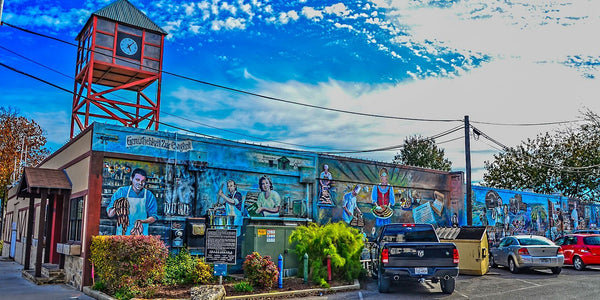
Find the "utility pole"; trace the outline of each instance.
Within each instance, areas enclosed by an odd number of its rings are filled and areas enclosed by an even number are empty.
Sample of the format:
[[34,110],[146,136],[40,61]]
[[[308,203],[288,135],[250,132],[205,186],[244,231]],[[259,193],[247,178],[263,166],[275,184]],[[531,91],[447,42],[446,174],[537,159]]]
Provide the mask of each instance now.
[[466,173],[466,203],[467,225],[472,227],[472,203],[471,172],[471,168],[470,145],[470,130],[469,117],[467,114],[464,118],[465,142]]

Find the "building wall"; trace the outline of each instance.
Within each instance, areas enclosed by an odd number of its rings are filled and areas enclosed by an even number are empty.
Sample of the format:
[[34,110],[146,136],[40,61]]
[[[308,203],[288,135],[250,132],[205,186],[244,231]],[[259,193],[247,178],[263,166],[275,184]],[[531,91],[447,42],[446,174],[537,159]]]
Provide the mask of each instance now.
[[473,226],[487,226],[490,239],[496,242],[501,238],[505,236],[520,233],[542,235],[554,240],[559,236],[577,229],[597,228],[600,220],[600,207],[596,204],[585,204],[576,199],[555,195],[547,195],[528,192],[516,191],[473,186],[472,190],[473,212]]
[[[387,172],[388,182],[393,188],[395,197],[395,203],[392,207],[393,213],[389,218],[389,222],[420,223],[429,223],[439,226],[452,226],[452,216],[464,213],[462,202],[452,198],[457,196],[452,192],[451,177],[458,175],[462,181],[462,174],[397,165],[393,164],[330,156],[319,156],[319,182],[316,184],[317,188],[316,193],[319,199],[312,204],[316,212],[315,219],[320,223],[335,222],[342,221],[344,212],[344,200],[356,185],[360,185],[360,190],[356,196],[357,205],[363,216],[356,214],[360,221],[355,224],[350,220],[350,224],[360,228],[367,234],[374,232],[376,216],[373,211],[373,191],[380,182],[380,171],[385,168]],[[327,184],[322,182],[323,172],[326,165],[333,179]]]
[[79,256],[75,256],[67,255],[65,258],[64,273],[65,271],[65,283],[74,287],[78,288],[82,286],[82,277],[83,271],[84,261],[83,257]]
[[91,149],[91,140],[93,135],[92,126],[89,129],[81,133],[70,142],[54,153],[38,167],[54,169],[59,169],[63,168],[74,161],[77,161],[79,157],[83,156],[89,153]]
[[[199,222],[207,226],[237,229],[239,251],[244,241],[244,230],[248,224],[277,224],[281,225],[302,224],[311,221],[321,223],[342,221],[342,198],[357,184],[362,185],[356,200],[363,217],[361,223],[349,224],[370,233],[374,227],[371,193],[380,180],[379,173],[382,167],[388,168],[389,181],[394,190],[395,200],[391,222],[427,222],[442,226],[450,225],[454,214],[463,210],[462,201],[456,201],[457,187],[453,182],[462,182],[462,174],[423,169],[342,157],[319,155],[315,153],[209,139],[172,133],[151,131],[96,123],[44,162],[40,167],[65,169],[72,183],[71,198],[84,197],[85,206],[82,234],[82,254],[78,256],[65,256],[65,267],[68,282],[79,289],[90,281],[91,269],[87,260],[91,235],[112,235],[121,233],[116,217],[108,217],[107,210],[117,189],[130,186],[131,173],[137,168],[144,169],[148,175],[146,188],[156,196],[158,220],[149,226],[149,234],[161,236],[166,245],[175,251],[184,245],[195,249],[197,254],[203,254],[204,241],[201,236],[191,237],[189,223]],[[330,168],[332,175],[329,203],[323,203],[319,175],[326,163]],[[12,197],[6,211],[14,211],[14,218],[26,218],[29,200]],[[233,206],[226,204],[224,195],[229,197],[228,182],[234,182],[241,203]],[[269,192],[272,205],[264,199],[267,194],[261,187],[265,177],[270,184]],[[277,213],[269,214],[260,211],[265,207],[278,209]],[[26,224],[19,222],[19,232],[26,232]],[[18,246],[17,257],[22,257],[22,251]],[[238,259],[243,254],[238,251]]]

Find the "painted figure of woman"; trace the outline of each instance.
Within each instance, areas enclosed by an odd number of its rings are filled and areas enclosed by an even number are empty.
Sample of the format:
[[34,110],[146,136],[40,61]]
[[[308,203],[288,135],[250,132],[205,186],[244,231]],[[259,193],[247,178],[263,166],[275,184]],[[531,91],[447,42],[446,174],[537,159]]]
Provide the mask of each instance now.
[[279,216],[279,209],[281,201],[280,195],[275,191],[274,192],[272,182],[269,177],[265,175],[259,179],[259,187],[261,191],[257,199],[257,208],[256,212],[266,217],[272,217]]

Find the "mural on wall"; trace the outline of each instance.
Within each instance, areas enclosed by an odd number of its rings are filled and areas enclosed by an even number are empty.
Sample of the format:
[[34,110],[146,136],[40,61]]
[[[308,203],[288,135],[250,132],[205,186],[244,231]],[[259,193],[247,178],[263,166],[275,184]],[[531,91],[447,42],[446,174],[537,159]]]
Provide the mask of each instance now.
[[451,181],[448,173],[437,173],[389,164],[380,165],[368,164],[339,158],[319,157],[319,169],[323,170],[318,178],[319,184],[318,188],[319,198],[315,206],[316,212],[316,221],[322,223],[343,221],[359,229],[367,235],[373,235],[379,226],[392,222],[413,223],[417,222],[433,224],[437,226],[446,226],[459,225],[459,216],[464,214],[464,207],[463,202],[452,198],[448,186]]
[[488,235],[492,243],[496,243],[503,237],[515,234],[529,234],[544,235],[552,228],[548,221],[549,212],[548,205],[548,201],[554,196],[543,195],[531,193],[494,189],[473,186],[473,226],[487,226]]
[[557,195],[546,195],[527,192],[515,191],[473,186],[473,226],[487,226],[488,235],[492,243],[496,243],[504,236],[516,234],[532,234],[545,236],[553,240],[565,234],[578,229],[597,228],[600,221],[600,204],[583,204],[577,199],[569,198]]

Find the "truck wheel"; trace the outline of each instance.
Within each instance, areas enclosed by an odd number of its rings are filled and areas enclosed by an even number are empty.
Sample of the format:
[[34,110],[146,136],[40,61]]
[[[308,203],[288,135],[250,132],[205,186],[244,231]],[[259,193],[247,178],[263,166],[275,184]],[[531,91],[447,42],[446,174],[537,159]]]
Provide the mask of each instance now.
[[380,293],[389,293],[390,283],[389,279],[384,279],[381,273],[381,270],[379,270],[378,279],[378,289]]
[[511,273],[516,274],[520,272],[519,268],[516,265],[513,258],[511,257],[509,257],[508,261],[509,269]]
[[444,279],[440,280],[441,289],[443,293],[448,294],[452,294],[455,288],[455,278],[450,278],[448,279]]
[[585,263],[582,260],[579,256],[575,256],[573,259],[573,265],[576,270],[581,271],[585,269],[586,267]]
[[556,275],[560,274],[562,269],[561,267],[554,267],[552,268],[551,269],[552,273]]

